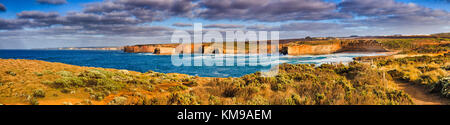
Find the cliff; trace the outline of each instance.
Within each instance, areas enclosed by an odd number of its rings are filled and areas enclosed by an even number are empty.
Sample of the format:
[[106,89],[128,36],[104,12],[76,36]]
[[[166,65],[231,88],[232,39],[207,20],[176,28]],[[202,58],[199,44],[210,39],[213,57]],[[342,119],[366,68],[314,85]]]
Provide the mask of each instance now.
[[[332,53],[349,51],[368,52],[385,52],[387,51],[379,41],[373,40],[339,40],[337,41],[317,41],[319,42],[312,41],[307,43],[303,42],[294,41],[285,43],[280,42],[279,50],[281,54],[294,55],[319,54],[328,54]],[[208,54],[216,54],[220,53],[227,54],[237,54],[260,53],[266,51],[271,54],[270,41],[267,46],[267,50],[262,50],[260,52],[259,48],[249,49],[249,46],[258,46],[258,44],[253,42],[245,42],[245,48],[236,48],[237,44],[244,44],[242,43],[235,43],[233,47],[227,47],[226,44],[213,44],[209,43],[180,45],[181,44],[153,44],[145,45],[125,46],[123,51],[130,53],[151,53],[165,55],[169,55],[175,53],[185,53]]]
[[329,45],[301,45],[289,46],[282,48],[285,49],[286,49],[284,54],[293,55],[299,55],[316,54],[328,54],[336,52],[340,50],[341,50],[342,46],[339,44],[333,44]]
[[352,40],[348,41],[342,41],[341,44],[342,48],[338,51],[356,51],[373,52],[387,52],[387,50],[383,47],[382,43],[375,40]]

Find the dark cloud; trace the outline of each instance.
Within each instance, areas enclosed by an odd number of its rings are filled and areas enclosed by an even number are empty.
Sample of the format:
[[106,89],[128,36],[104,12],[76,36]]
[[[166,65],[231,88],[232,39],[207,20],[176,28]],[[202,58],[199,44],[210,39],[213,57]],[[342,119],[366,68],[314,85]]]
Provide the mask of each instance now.
[[59,14],[55,12],[45,13],[46,12],[36,11],[24,11],[16,14],[18,18],[23,19],[40,19],[51,18],[55,18],[59,16]]
[[90,13],[94,13],[98,14],[114,12],[126,12],[140,20],[148,22],[155,21],[160,21],[169,18],[173,16],[188,17],[192,17],[192,12],[196,5],[192,0],[117,0],[113,1],[107,1],[95,3],[87,4],[83,12]]
[[346,28],[351,27],[357,27],[354,25],[345,24],[331,23],[325,23],[305,22],[292,22],[294,23],[281,24],[283,25],[275,26],[268,26],[261,24],[260,24],[248,26],[245,28],[249,30],[266,31],[320,31],[333,30],[337,30]]
[[342,12],[350,13],[359,16],[365,16],[365,19],[358,19],[347,21],[353,23],[364,24],[370,26],[398,27],[401,26],[414,27],[418,26],[441,25],[450,25],[450,13],[446,11],[442,10],[437,10],[428,8],[415,4],[411,3],[407,3],[397,2],[393,0],[346,0],[339,4]]
[[199,3],[202,9],[198,10],[198,16],[204,18],[214,20],[224,19],[235,20],[252,20],[273,22],[277,21],[298,20],[316,20],[337,19],[348,18],[351,16],[336,12],[336,4],[329,2],[325,2],[321,0],[225,0],[221,1],[213,0],[203,0]]
[[361,16],[378,16],[382,15],[401,14],[409,14],[422,11],[423,7],[411,3],[409,4],[397,2],[393,0],[346,0],[339,4],[339,7],[342,9],[339,11],[355,14]]
[[1,2],[0,5],[0,12],[5,12],[7,9]]
[[125,34],[133,36],[136,35],[167,35],[167,32],[172,30],[171,28],[163,27],[156,27],[146,26],[142,24],[143,22],[137,19],[132,17],[129,13],[123,12],[111,12],[99,14],[92,13],[74,12],[70,12],[65,15],[67,16],[61,16],[55,12],[28,11],[24,11],[17,14],[18,19],[3,20],[5,19],[0,20],[0,29],[21,29],[27,27],[49,27],[46,29],[41,29],[50,34],[59,34],[63,33],[72,34],[111,35],[125,35]]
[[0,30],[11,30],[22,29],[23,26],[28,25],[31,23],[27,20],[17,19],[12,20],[8,20],[2,19],[0,17]]
[[212,24],[203,26],[205,28],[220,28],[224,29],[231,28],[243,28],[244,26],[243,25],[229,24]]
[[18,18],[18,19],[27,20],[28,24],[22,26],[25,27],[46,27],[59,24],[63,24],[61,23],[64,22],[64,18],[59,16],[59,14],[55,12],[47,12],[49,13],[38,11],[24,11],[16,14]]
[[191,23],[175,23],[173,24],[172,25],[172,26],[181,27],[190,27],[194,25]]
[[46,4],[59,5],[65,4],[68,2],[65,0],[37,0],[38,3],[42,4]]
[[118,12],[113,12],[100,15],[98,14],[86,13],[72,12],[65,16],[65,20],[64,24],[67,25],[82,25],[82,26],[99,24],[104,25],[111,25],[120,24],[135,25],[141,23],[140,21],[135,18],[131,17],[128,13]]

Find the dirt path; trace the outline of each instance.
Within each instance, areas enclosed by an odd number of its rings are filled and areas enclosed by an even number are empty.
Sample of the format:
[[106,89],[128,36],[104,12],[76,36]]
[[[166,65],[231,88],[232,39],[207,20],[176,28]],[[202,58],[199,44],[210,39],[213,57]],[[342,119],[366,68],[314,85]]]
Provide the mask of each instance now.
[[425,88],[410,84],[410,83],[401,82],[397,82],[399,89],[400,89],[406,92],[412,98],[413,102],[417,105],[446,105],[450,104],[450,100],[445,98],[443,98],[436,94],[431,94],[426,91]]

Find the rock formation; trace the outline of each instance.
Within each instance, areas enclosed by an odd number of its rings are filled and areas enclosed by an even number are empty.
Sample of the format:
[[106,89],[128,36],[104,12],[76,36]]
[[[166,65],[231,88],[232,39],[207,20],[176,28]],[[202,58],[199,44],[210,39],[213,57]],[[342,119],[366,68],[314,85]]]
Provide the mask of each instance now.
[[[236,43],[232,45],[207,43],[199,44],[153,44],[145,45],[125,46],[123,51],[130,53],[152,53],[164,55],[168,55],[176,53],[181,53],[186,54],[190,53],[199,54],[217,54],[221,53],[226,54],[260,54],[266,52],[271,54],[271,50],[270,41],[266,49],[259,50],[258,44],[254,42],[247,42],[243,43]],[[340,40],[338,41],[333,41],[328,43],[316,44],[310,44],[315,42],[313,41],[308,44],[306,43],[297,43],[293,42],[287,43],[280,42],[278,50],[280,53],[290,55],[322,54],[327,54],[339,52],[353,51],[364,52],[385,52],[387,51],[379,41],[373,40]],[[237,48],[237,44],[245,44],[245,48],[241,47]]]

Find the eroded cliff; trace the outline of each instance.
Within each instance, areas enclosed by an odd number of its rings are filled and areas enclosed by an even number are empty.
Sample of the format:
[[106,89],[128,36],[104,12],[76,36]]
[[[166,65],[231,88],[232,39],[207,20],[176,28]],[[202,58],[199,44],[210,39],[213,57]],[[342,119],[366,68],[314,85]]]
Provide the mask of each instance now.
[[[145,45],[125,46],[123,51],[130,53],[151,53],[164,55],[168,55],[176,53],[182,53],[211,54],[217,54],[221,53],[226,54],[254,54],[268,52],[266,53],[271,53],[271,48],[270,44],[265,47],[261,47],[256,43],[250,42],[245,42],[245,47],[237,47],[239,43],[232,44],[231,46],[224,44],[213,44],[209,43],[197,44],[153,44]],[[327,54],[339,52],[353,51],[362,52],[385,52],[389,51],[385,49],[381,43],[375,40],[337,40],[319,44],[310,44],[315,42],[303,43],[296,43],[295,41],[290,43],[281,43],[278,49],[282,54],[291,55],[298,55],[321,54]],[[268,49],[258,49],[261,48],[267,48]]]

